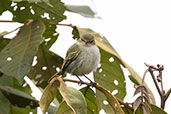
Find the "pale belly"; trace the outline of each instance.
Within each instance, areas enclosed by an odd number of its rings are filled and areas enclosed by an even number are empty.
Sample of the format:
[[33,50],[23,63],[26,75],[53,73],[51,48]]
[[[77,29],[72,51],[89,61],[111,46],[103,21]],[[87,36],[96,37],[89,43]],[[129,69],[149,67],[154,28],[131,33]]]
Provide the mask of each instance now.
[[98,65],[100,62],[100,54],[99,50],[96,46],[92,46],[90,47],[84,47],[80,48],[83,50],[81,52],[76,59],[76,60],[71,63],[66,70],[66,72],[67,72],[73,75],[82,76],[86,74],[90,74],[89,73],[94,71],[96,70]]

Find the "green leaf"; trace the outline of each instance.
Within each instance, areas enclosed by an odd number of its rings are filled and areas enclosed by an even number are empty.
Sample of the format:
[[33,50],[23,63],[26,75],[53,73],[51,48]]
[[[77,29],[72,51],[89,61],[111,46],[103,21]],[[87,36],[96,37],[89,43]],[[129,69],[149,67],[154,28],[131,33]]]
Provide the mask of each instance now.
[[60,79],[60,85],[59,90],[63,98],[68,106],[69,108],[70,106],[70,108],[74,114],[87,114],[87,106],[86,101],[84,97],[81,92],[74,88],[70,87],[66,87],[64,81],[63,83],[62,79]]
[[8,99],[13,105],[17,105],[19,107],[26,107],[28,105],[32,107],[30,108],[36,108],[38,105],[38,101],[33,98],[33,97],[29,95],[24,92],[18,90],[8,86],[0,85],[0,90],[2,91],[6,98],[8,98]]
[[58,88],[57,88],[59,83],[60,82],[56,81],[52,83],[51,84],[50,82],[44,90],[39,103],[41,109],[44,114],[48,109],[50,105],[50,104],[54,99],[56,96]]
[[84,95],[86,100],[87,106],[87,114],[99,114],[99,111],[96,99],[96,95],[92,89],[88,88],[83,88],[80,90]]
[[32,114],[37,114],[37,109],[32,109],[28,106],[24,108],[22,108],[15,106],[12,105],[10,108],[12,108],[10,110],[10,114],[31,114],[32,111]]
[[[104,51],[109,54],[110,54],[115,57],[114,60],[115,63],[115,60],[129,70],[130,73],[133,79],[140,84],[142,79],[141,78],[133,69],[132,67],[127,64],[127,63],[123,61],[119,55],[107,40],[106,38],[102,36],[98,33],[91,30],[92,29],[82,28],[78,28],[80,35],[85,34],[83,33],[88,33],[94,35],[97,45]],[[145,83],[146,89],[147,87],[150,94],[153,102],[155,105],[155,99],[153,94],[149,88],[148,89],[147,83],[146,85]],[[119,83],[118,87],[120,85]],[[105,85],[104,87],[106,87]],[[103,55],[102,56],[103,58]],[[116,58],[118,59],[115,59]]]
[[47,86],[49,78],[56,73],[56,68],[60,68],[62,66],[63,60],[61,57],[54,53],[49,50],[49,49],[53,44],[56,40],[58,38],[49,38],[49,40],[47,41],[45,40],[39,47],[39,49],[36,55],[36,58],[37,64],[33,66],[29,73],[28,72],[28,77],[35,82],[36,86],[43,88],[45,88]]
[[[160,108],[155,105],[152,104],[150,105],[152,110],[151,114],[167,114],[164,110]],[[124,106],[125,107],[122,107],[125,113],[126,114],[133,114],[133,110],[130,109]],[[141,107],[138,107],[137,111],[136,109],[136,114],[143,114],[143,109],[142,111]]]
[[79,32],[76,26],[74,26],[72,31],[73,37],[75,40],[76,38],[79,39],[80,38],[79,33]]
[[[44,20],[45,18],[43,16],[46,12],[49,16],[48,21],[49,23],[52,22],[56,24],[66,18],[63,14],[66,9],[66,8],[63,3],[59,0],[49,0],[49,2],[45,0],[41,0],[41,2],[34,2],[30,0],[29,1],[29,2],[25,1],[17,2],[18,3],[12,6],[13,9],[11,10],[10,8],[10,10],[14,16],[13,15],[13,20],[17,21],[18,22],[22,22],[22,23],[27,21],[29,19],[37,19]],[[29,3],[30,1],[32,3]]]
[[92,11],[92,9],[88,6],[83,6],[85,5],[80,6],[72,5],[66,5],[67,10],[71,12],[77,13],[85,17],[92,18],[94,18],[96,13]]
[[7,44],[9,43],[10,39],[0,38],[0,52],[4,49]]
[[63,101],[59,106],[55,113],[56,114],[72,114],[72,111],[65,101]]
[[109,106],[113,109],[109,111],[108,109],[106,113],[109,114],[124,114],[124,113],[116,97],[109,92],[107,92],[109,91],[101,86],[99,86],[97,91],[98,91],[102,92],[105,96],[106,98],[106,102],[110,103],[107,105],[111,105]]
[[4,85],[11,86],[13,85],[13,81],[12,77],[4,75],[3,74],[0,78],[0,85]]
[[37,21],[31,21],[23,26],[18,33],[16,37],[14,37],[6,47],[1,51],[0,56],[0,71],[6,75],[11,76],[13,76],[17,78],[20,83],[22,81],[24,76],[28,73],[32,65],[33,58],[36,53],[38,49],[38,47],[42,41],[43,40],[42,35],[44,31],[44,25],[41,21],[35,20]]
[[9,112],[9,107],[10,103],[7,98],[3,95],[1,91],[0,92],[0,112],[1,110],[0,114],[8,114]]
[[27,1],[31,3],[34,2],[48,2],[48,0],[12,0],[10,1],[16,2]]
[[9,0],[0,0],[0,16],[4,11],[8,10],[12,10],[12,7],[9,5],[11,5],[11,1]]
[[167,114],[164,110],[160,108],[155,105],[151,104],[151,108],[152,110],[151,114]]

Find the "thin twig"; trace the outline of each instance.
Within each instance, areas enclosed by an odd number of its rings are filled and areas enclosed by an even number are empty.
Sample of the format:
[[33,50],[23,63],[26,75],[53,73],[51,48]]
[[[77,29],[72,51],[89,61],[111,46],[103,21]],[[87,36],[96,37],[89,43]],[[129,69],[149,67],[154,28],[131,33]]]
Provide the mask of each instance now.
[[143,85],[144,83],[145,77],[148,71],[148,68],[144,73],[141,84]]
[[16,22],[18,21],[8,20],[0,20],[0,22]]
[[74,28],[74,25],[70,24],[61,24],[57,23],[59,24],[54,23],[50,23],[50,25],[57,25],[64,26],[68,26]]
[[169,96],[171,92],[171,88],[166,92],[165,97],[166,100]]
[[145,64],[148,68],[148,70],[150,73],[152,77],[154,83],[160,96],[162,96],[162,93],[156,80],[153,72],[153,68],[154,70],[158,70],[156,68],[145,63]]
[[162,93],[156,80],[153,72],[149,67],[149,71],[152,77],[154,83],[160,96],[162,96]]
[[[63,24],[59,23],[61,24],[58,23],[58,24],[50,22],[49,24],[52,25],[57,25],[64,26],[68,26],[74,28],[75,26],[71,24]],[[0,20],[0,22],[16,22],[18,21],[10,20]]]
[[[84,84],[88,86],[92,86],[92,84],[91,83],[83,82],[75,80],[63,78],[63,81],[67,81],[76,83],[80,83]],[[124,103],[121,99],[117,98],[118,102],[122,105],[123,105],[128,108],[132,110],[134,109],[130,106],[129,107],[129,103]],[[97,89],[101,88],[100,87],[100,85],[97,84],[93,86],[96,88]]]

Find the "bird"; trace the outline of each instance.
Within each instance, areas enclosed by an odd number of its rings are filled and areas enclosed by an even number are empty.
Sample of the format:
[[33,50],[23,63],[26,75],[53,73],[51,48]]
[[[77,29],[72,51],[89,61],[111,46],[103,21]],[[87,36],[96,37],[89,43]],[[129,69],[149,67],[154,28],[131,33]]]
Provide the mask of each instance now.
[[56,75],[63,75],[64,73],[68,73],[77,77],[81,83],[82,85],[83,81],[82,81],[79,76],[83,76],[87,78],[92,84],[93,85],[97,84],[96,83],[90,80],[86,75],[87,75],[92,72],[95,72],[97,68],[100,63],[100,53],[99,49],[96,45],[94,36],[90,34],[86,33],[87,34],[83,34],[78,41],[71,46],[68,50],[66,54],[66,56],[63,63],[61,68],[60,71],[55,74]]

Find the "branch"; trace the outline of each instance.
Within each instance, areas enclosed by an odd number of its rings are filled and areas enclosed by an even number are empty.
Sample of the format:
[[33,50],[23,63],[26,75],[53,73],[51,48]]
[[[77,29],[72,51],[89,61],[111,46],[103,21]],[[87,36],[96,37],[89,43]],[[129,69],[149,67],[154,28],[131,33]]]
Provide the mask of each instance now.
[[[63,78],[62,77],[63,81],[67,81],[76,83],[80,84],[78,83],[84,84],[88,86],[92,86],[92,83],[89,83],[75,80]],[[132,110],[134,109],[130,106],[129,107],[129,103],[124,103],[121,99],[117,98],[118,102],[122,105],[123,105],[128,108]],[[98,84],[94,85],[93,86],[97,89],[101,88],[100,87],[100,85]]]
[[148,70],[150,73],[152,77],[154,83],[161,98],[162,94],[162,93],[156,80],[152,69],[157,70],[156,68],[145,63],[145,64],[148,68]]
[[[68,26],[74,28],[75,26],[71,24],[59,24],[58,22],[58,24],[50,22],[49,24],[52,25],[57,25],[64,26]],[[18,21],[11,20],[0,20],[0,22],[16,22]],[[20,22],[18,22],[18,23],[19,23]]]
[[152,77],[154,83],[160,96],[162,96],[162,93],[156,80],[155,81],[155,77],[153,72],[149,67],[149,71]]
[[68,26],[74,28],[75,26],[71,24],[61,24],[57,23],[59,24],[51,23],[49,24],[52,25],[57,25],[64,26]]
[[16,22],[18,21],[8,20],[0,20],[0,22]]
[[165,99],[166,101],[169,96],[171,92],[171,88],[170,88],[165,95]]

